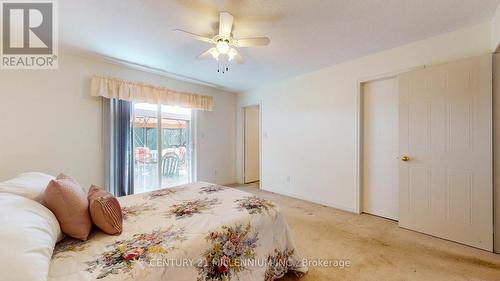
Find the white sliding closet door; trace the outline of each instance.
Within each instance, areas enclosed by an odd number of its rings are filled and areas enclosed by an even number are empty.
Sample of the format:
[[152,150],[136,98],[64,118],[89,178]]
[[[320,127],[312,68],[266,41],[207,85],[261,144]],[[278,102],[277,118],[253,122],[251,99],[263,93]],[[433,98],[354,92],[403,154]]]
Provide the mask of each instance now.
[[399,163],[397,158],[399,154],[398,135],[398,110],[399,106],[398,97],[398,80],[395,76],[394,78],[379,80],[363,83],[362,93],[363,107],[363,142],[362,211],[371,214],[395,220],[398,220],[398,173]]

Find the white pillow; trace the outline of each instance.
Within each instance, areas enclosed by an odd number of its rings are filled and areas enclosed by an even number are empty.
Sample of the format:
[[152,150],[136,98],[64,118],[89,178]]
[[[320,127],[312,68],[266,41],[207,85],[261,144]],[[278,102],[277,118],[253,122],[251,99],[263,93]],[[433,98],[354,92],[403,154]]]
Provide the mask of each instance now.
[[61,229],[55,216],[50,210],[37,202],[14,194],[6,193],[0,193],[0,249],[2,249],[0,256],[0,264],[2,268],[1,277],[2,280],[20,280],[24,281],[39,280],[47,280],[50,261],[56,241],[62,237]]
[[50,175],[42,173],[36,172],[26,172],[18,175],[14,178],[0,183],[0,192],[16,194],[20,196],[28,198],[36,201],[40,203],[45,205],[43,198],[44,192],[48,184],[54,177]]

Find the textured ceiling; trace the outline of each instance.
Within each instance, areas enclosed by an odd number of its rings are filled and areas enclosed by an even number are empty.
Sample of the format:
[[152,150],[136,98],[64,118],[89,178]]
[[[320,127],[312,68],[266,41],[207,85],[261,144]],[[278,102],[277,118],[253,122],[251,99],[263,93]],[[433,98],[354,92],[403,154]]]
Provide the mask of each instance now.
[[[492,17],[498,0],[249,0],[206,1],[199,0],[59,0],[60,45],[63,51],[91,53],[126,61],[216,85],[235,92],[250,90],[268,83],[335,64],[344,61],[488,20]],[[247,62],[242,65],[235,65],[227,74],[218,74],[216,60],[199,61],[195,57],[210,46],[206,43],[189,39],[171,31],[177,28],[208,36],[217,33],[218,11],[228,11],[235,16],[233,35],[237,38],[259,36],[268,36],[271,40],[270,46],[239,49]]]

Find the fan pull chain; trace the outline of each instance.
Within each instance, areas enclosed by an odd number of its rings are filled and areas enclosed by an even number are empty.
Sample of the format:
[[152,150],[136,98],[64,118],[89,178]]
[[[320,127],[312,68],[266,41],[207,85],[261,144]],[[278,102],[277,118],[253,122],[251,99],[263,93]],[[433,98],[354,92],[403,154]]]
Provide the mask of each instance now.
[[221,58],[217,59],[217,72],[220,73],[224,74],[230,70],[229,65],[229,61],[224,59],[219,59]]

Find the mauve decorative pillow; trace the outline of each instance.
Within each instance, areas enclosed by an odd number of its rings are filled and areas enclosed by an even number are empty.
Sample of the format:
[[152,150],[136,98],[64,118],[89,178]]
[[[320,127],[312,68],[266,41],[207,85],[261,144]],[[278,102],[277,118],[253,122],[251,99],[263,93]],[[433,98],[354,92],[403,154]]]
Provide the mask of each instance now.
[[56,179],[50,181],[44,193],[44,198],[48,208],[54,213],[64,233],[72,237],[85,241],[87,238],[90,232],[92,224],[88,209],[88,201],[84,191],[80,185],[72,178],[63,174],[59,174]]
[[121,208],[119,203],[117,199],[110,193],[92,184],[88,194],[89,209],[92,220],[94,224],[98,227],[104,232],[108,234],[115,235],[121,234],[122,231],[123,219]]

